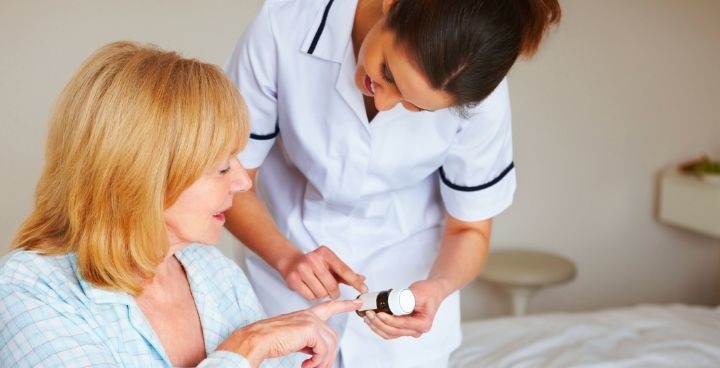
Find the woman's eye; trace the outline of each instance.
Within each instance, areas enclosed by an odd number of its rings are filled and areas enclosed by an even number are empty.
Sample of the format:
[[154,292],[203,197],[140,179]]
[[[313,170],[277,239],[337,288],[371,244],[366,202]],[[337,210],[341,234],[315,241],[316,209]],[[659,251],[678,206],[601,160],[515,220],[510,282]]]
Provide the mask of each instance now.
[[220,174],[223,175],[224,175],[230,172],[231,168],[228,166],[227,168],[220,170]]

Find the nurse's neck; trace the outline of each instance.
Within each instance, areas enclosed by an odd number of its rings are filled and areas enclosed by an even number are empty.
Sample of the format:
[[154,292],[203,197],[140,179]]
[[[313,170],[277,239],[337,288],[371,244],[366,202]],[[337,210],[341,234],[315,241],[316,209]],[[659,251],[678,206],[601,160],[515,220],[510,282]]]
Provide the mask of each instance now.
[[370,30],[378,21],[382,19],[384,15],[382,9],[383,0],[359,0],[356,9],[351,37],[352,37],[353,47],[356,60],[357,60],[358,53],[363,41]]

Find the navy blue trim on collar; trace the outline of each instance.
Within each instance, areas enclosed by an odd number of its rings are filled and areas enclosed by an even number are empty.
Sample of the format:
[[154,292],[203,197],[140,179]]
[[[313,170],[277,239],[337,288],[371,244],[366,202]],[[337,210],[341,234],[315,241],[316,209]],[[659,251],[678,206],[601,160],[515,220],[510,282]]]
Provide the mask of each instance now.
[[307,52],[309,54],[313,54],[313,53],[322,34],[325,27],[325,25],[330,8],[334,0],[330,0],[326,6],[323,15],[321,22],[317,30],[310,46]]
[[466,192],[469,192],[482,190],[492,186],[504,178],[514,167],[514,162],[511,162],[500,174],[500,175],[487,183],[472,187],[462,186],[453,183],[449,181],[445,175],[444,169],[441,166],[439,170],[442,182],[449,187],[455,190]]
[[272,133],[264,135],[257,134],[251,133],[250,136],[251,139],[260,140],[269,140],[275,138],[279,133],[279,127],[277,123],[275,126],[275,131]]

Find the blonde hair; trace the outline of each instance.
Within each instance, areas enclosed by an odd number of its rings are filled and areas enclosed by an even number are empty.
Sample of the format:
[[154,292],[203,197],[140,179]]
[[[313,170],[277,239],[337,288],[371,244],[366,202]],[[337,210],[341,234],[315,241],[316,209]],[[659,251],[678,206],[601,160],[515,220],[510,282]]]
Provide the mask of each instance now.
[[21,226],[13,242],[13,247],[50,255],[77,252],[79,270],[82,277],[96,286],[136,294],[142,290],[141,283],[154,277],[154,270],[169,249],[163,211],[173,204],[179,195],[215,163],[243,147],[249,134],[247,110],[237,90],[218,67],[149,46],[123,41],[109,44],[99,49],[85,61],[60,94],[50,121],[44,168],[36,189],[34,209]]

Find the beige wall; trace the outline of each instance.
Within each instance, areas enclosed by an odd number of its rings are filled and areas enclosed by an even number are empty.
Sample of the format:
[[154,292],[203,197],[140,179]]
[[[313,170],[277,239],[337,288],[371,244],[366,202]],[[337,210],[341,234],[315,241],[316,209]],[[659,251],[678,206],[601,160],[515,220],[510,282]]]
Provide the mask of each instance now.
[[[513,207],[497,218],[493,246],[497,248],[516,246],[534,247],[564,254],[575,260],[580,271],[575,282],[539,293],[531,303],[533,311],[578,310],[645,302],[715,303],[720,284],[720,240],[707,238],[659,224],[654,219],[656,173],[666,166],[705,153],[720,157],[720,22],[720,2],[713,0],[619,0],[605,1],[563,0],[564,20],[534,61],[519,63],[511,74],[510,84],[514,115],[514,142],[519,186]],[[498,313],[504,305],[497,303],[496,291],[476,283],[468,288],[464,301],[465,318]]]
[[[56,1],[34,0],[0,0],[0,122],[1,126],[0,145],[7,153],[0,156],[0,169],[2,173],[0,207],[0,254],[4,253],[16,229],[31,209],[34,186],[42,166],[47,117],[56,96],[85,57],[105,43],[122,39],[153,43],[163,48],[181,51],[185,55],[222,65],[245,26],[262,4],[262,0],[210,0],[204,1],[174,0],[72,0]],[[228,253],[231,246],[230,236],[226,233],[221,247]]]
[[[720,157],[720,25],[715,18],[720,12],[720,2],[713,0],[609,0],[605,1],[563,0],[565,19],[533,62],[520,62],[511,74],[516,162],[519,182],[515,205],[496,220],[494,247],[524,246],[545,249],[564,254],[578,262],[579,275],[575,282],[540,293],[532,302],[533,311],[589,309],[642,302],[677,302],[712,303],[720,284],[720,242],[658,224],[653,218],[655,174],[664,166],[704,152]],[[0,145],[6,152],[0,159],[0,189],[0,253],[4,252],[14,231],[30,210],[33,188],[41,167],[47,115],[55,96],[84,57],[104,43],[121,38],[153,43],[222,65],[240,31],[260,5],[260,0],[221,1],[68,0],[61,2],[30,0],[0,0]],[[464,312],[467,318],[498,314],[505,306],[497,291],[477,283],[469,286],[464,294]],[[228,250],[232,242],[226,236],[223,245]]]

